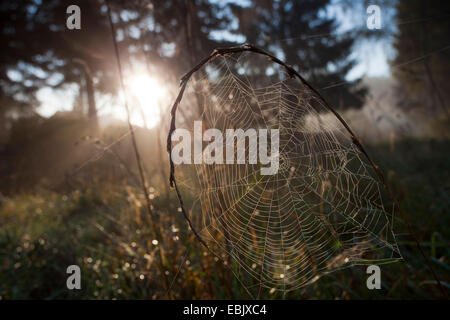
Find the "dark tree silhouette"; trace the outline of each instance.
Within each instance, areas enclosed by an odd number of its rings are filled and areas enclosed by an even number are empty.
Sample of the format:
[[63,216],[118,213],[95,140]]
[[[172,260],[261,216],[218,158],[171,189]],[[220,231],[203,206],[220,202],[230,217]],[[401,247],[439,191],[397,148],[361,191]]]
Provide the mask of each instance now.
[[[394,74],[401,84],[402,88],[407,96],[404,105],[410,107],[418,106],[427,108],[434,112],[439,110],[449,116],[448,105],[450,94],[447,89],[450,75],[450,58],[449,54],[450,48],[448,38],[450,31],[450,1],[433,1],[413,0],[406,2],[399,2],[397,6],[398,26],[398,33],[395,38],[394,46],[397,51],[397,56],[393,64],[401,66],[395,70]],[[411,61],[415,63],[404,64]]]
[[[2,39],[1,67],[0,84],[2,95],[17,102],[32,104],[35,91],[44,86],[57,88],[63,85],[73,83],[80,83],[82,78],[85,84],[89,106],[88,114],[95,128],[97,124],[97,113],[94,95],[96,90],[104,92],[115,92],[117,84],[112,56],[112,44],[106,18],[102,11],[102,2],[95,0],[78,0],[74,1],[60,0],[37,1],[33,0],[21,0],[12,2],[2,2],[0,8],[2,33],[5,35]],[[69,30],[66,26],[67,15],[66,10],[68,6],[75,4],[81,8],[81,30]],[[13,77],[7,75],[13,73]]]
[[[233,6],[234,12],[239,19],[241,32],[247,36],[248,41],[260,47],[267,48],[279,54],[298,71],[319,88],[334,84],[345,82],[345,77],[356,63],[350,56],[354,40],[351,33],[337,34],[338,22],[333,18],[326,15],[326,7],[330,4],[330,0],[300,1],[285,0],[279,1],[263,0],[261,1],[253,1],[250,7],[244,8],[237,6]],[[359,85],[359,80],[349,84],[340,86],[323,92],[327,99],[338,108],[349,107],[361,107],[366,90]]]

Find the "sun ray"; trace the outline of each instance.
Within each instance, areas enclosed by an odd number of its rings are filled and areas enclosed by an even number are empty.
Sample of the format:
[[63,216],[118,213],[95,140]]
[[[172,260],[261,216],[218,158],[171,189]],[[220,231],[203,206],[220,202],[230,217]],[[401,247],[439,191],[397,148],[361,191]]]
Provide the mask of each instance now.
[[135,110],[132,115],[132,122],[136,124],[145,125],[150,128],[155,126],[160,121],[160,107],[161,99],[165,93],[165,89],[160,85],[156,79],[145,74],[137,74],[128,78],[127,85],[129,91],[133,98]]

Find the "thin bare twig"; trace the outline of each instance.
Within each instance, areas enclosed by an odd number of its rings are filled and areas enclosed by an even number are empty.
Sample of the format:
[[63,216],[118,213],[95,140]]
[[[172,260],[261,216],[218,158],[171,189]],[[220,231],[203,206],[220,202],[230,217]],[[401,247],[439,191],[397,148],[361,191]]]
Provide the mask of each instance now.
[[[127,115],[127,121],[129,128],[131,136],[132,143],[135,154],[137,164],[142,186],[146,201],[146,207],[149,214],[152,220],[151,225],[152,230],[157,240],[162,246],[162,236],[159,231],[155,226],[157,218],[152,208],[150,201],[150,196],[147,187],[147,183],[145,177],[142,163],[139,151],[137,144],[133,126],[132,127],[130,116],[130,112],[126,97],[126,93],[122,70],[122,68],[119,51],[116,39],[116,33],[114,25],[112,20],[111,13],[110,5],[108,0],[105,0],[109,22],[111,30],[117,63],[119,74],[121,88],[124,94],[124,104],[126,109]],[[168,280],[165,274],[163,264],[164,264],[161,249],[159,249],[160,263],[160,271],[163,278],[165,282],[166,288],[166,292],[168,292],[169,285]]]

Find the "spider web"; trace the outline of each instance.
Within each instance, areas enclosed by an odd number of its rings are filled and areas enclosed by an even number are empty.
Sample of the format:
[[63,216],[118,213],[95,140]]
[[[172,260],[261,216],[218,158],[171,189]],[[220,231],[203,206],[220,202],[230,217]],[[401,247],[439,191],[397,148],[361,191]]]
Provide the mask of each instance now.
[[[296,79],[291,79],[282,67],[256,54],[246,52],[232,55],[221,56],[209,62],[188,82],[184,96],[180,104],[176,127],[193,131],[193,120],[202,120],[203,129],[216,128],[225,133],[226,129],[279,129],[279,169],[275,175],[260,175],[261,164],[184,164],[176,165],[176,177],[190,218],[196,230],[209,247],[226,261],[231,262],[235,273],[249,289],[261,290],[265,288],[287,291],[297,289],[315,281],[325,274],[355,264],[379,264],[402,259],[392,230],[393,207],[385,208],[382,201],[386,196],[370,165],[352,141],[341,123],[329,113],[318,97]],[[246,156],[248,161],[248,143],[246,143]]]

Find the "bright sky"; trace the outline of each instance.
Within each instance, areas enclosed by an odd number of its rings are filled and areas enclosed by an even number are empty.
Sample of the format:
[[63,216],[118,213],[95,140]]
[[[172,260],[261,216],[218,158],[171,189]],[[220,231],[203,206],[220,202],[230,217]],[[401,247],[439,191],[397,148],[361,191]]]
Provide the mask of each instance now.
[[[386,41],[364,41],[355,47],[352,54],[358,63],[347,75],[347,80],[353,80],[364,75],[371,77],[377,77],[390,76],[390,72],[388,60],[392,58],[392,47],[390,43]],[[158,83],[157,79],[153,79],[141,74],[129,78],[127,82],[131,92],[143,107],[144,112],[147,119],[147,125],[151,127],[158,123],[160,98],[164,89]],[[59,111],[67,111],[72,110],[73,104],[78,92],[76,86],[72,85],[64,89],[58,90],[53,90],[49,88],[44,88],[38,91],[38,98],[42,106],[38,108],[38,112],[44,116],[50,116]],[[111,99],[105,101],[105,97],[97,97],[97,106],[101,116],[109,115],[122,120],[126,119],[126,114],[122,101],[121,105],[111,103]],[[365,23],[365,12],[357,19],[349,19],[347,15],[336,5],[331,5],[326,14],[336,16],[341,25],[340,31],[344,31],[352,28],[358,23]],[[143,125],[142,115],[139,110],[133,110],[131,118],[132,122],[137,125]],[[223,37],[228,38],[229,34],[223,33],[213,35],[216,37]],[[235,39],[242,42],[243,39]]]

